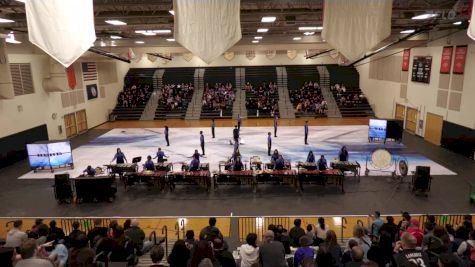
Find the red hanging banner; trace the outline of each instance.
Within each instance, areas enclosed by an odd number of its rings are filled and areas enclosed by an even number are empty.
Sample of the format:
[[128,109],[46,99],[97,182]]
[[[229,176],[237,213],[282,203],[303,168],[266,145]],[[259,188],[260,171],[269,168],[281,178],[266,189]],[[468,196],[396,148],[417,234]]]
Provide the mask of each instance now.
[[409,70],[410,54],[410,49],[405,49],[403,53],[402,70],[403,71],[407,71]]
[[453,48],[452,46],[447,46],[449,47],[443,47],[442,55],[441,60],[440,73],[446,73],[446,74],[450,73],[451,67],[452,56]]
[[468,47],[466,46],[456,46],[455,53],[454,61],[453,72],[455,74],[462,74],[464,73],[464,69],[467,51]]
[[72,64],[68,68],[66,68],[67,77],[68,81],[68,86],[69,84],[70,89],[74,89],[76,85],[76,81],[75,72]]

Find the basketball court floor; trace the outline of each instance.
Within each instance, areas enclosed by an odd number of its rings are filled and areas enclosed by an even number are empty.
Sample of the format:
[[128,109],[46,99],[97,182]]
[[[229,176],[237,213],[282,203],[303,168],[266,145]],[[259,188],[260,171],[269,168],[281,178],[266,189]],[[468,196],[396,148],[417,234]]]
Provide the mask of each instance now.
[[[330,162],[343,144],[348,146],[351,160],[357,160],[362,166],[362,175],[360,181],[349,176],[345,182],[346,194],[341,194],[337,188],[308,185],[303,193],[296,193],[293,188],[283,185],[259,185],[257,193],[253,193],[249,186],[228,185],[208,194],[197,186],[178,186],[175,192],[163,192],[144,186],[135,186],[125,192],[121,184],[118,188],[117,199],[112,203],[89,203],[69,205],[58,205],[53,195],[53,177],[49,172],[28,173],[28,162],[24,161],[0,170],[1,183],[0,192],[0,216],[61,216],[72,217],[95,216],[221,216],[234,215],[239,216],[316,215],[328,215],[367,214],[372,210],[379,210],[383,213],[399,213],[402,209],[415,213],[462,213],[473,212],[473,208],[468,201],[468,184],[475,169],[472,161],[444,149],[427,143],[420,138],[406,133],[401,144],[376,144],[367,142],[367,126],[362,122],[339,125],[327,125],[311,121],[309,140],[310,145],[305,146],[303,142],[303,121],[295,120],[281,123],[289,125],[279,127],[274,147],[293,163],[305,160],[309,149],[317,155],[324,154]],[[72,177],[77,176],[87,165],[101,166],[110,162],[117,147],[121,147],[129,160],[140,155],[143,161],[148,154],[152,155],[161,146],[171,162],[189,161],[194,149],[199,149],[199,131],[203,130],[206,142],[206,156],[201,162],[209,162],[211,170],[217,170],[218,162],[231,156],[233,148],[229,143],[232,133],[232,121],[220,122],[216,130],[216,138],[212,140],[209,125],[203,122],[190,125],[169,122],[171,147],[166,147],[163,138],[163,123],[126,125],[122,122],[100,126],[72,139],[75,169],[70,171]],[[428,198],[413,195],[408,188],[408,184],[399,184],[390,176],[391,168],[383,170],[374,170],[369,159],[373,150],[383,147],[390,152],[395,160],[404,159],[409,163],[409,169],[413,170],[418,165],[430,166],[434,179]],[[259,156],[264,162],[268,161],[266,139],[266,132],[274,132],[269,120],[255,127],[244,124],[241,131],[242,141],[240,148],[244,161],[251,156]],[[364,176],[366,162],[371,170],[368,177]],[[405,181],[409,182],[411,177],[406,177]]]

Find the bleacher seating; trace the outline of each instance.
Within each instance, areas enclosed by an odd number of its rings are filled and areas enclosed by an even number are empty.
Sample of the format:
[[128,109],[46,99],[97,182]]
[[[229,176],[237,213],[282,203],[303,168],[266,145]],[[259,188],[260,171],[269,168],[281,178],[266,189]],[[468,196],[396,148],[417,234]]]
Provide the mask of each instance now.
[[202,105],[201,118],[207,119],[218,118],[232,118],[232,112],[233,104],[235,97],[235,89],[231,83],[218,83],[214,84],[206,84],[205,89],[203,94]]
[[119,94],[117,104],[113,111],[116,120],[139,120],[142,114],[146,104],[153,90],[153,77],[155,70],[154,68],[130,68],[124,79],[124,90]]
[[[246,77],[246,84],[251,84],[256,91],[250,90],[246,90],[246,105],[248,118],[256,118],[259,110],[259,117],[272,117],[273,113],[269,107],[275,106],[278,110],[278,101],[279,97],[277,89],[272,93],[267,96],[260,95],[258,91],[260,86],[271,83],[276,84],[277,79],[276,66],[252,66],[245,68]],[[269,103],[265,105],[267,107],[265,109],[257,107],[259,99],[260,98],[265,101],[268,101]],[[266,92],[270,92],[267,89]]]
[[356,68],[351,66],[341,66],[333,64],[329,65],[325,65],[329,73],[330,77],[330,84],[344,84],[349,88],[359,87],[359,74]]
[[290,65],[286,66],[287,76],[287,87],[290,89],[300,88],[305,82],[311,81],[319,83],[320,78],[317,70],[316,65]]
[[[164,74],[162,78],[163,85],[170,85],[174,84],[176,85],[181,84],[190,84],[194,85],[194,68],[166,68]],[[191,100],[193,93],[185,96],[183,100],[183,104],[178,108],[171,110],[167,107],[166,102],[160,101],[155,112],[155,119],[168,119],[173,118],[184,119],[188,105]]]
[[[204,99],[207,95],[206,88],[207,84],[210,91],[211,90],[218,84],[227,83],[231,83],[231,85],[234,85],[235,79],[235,67],[213,67],[211,68],[206,68],[204,76],[205,90],[203,97]],[[233,103],[234,97],[229,101],[225,101],[225,105],[223,109],[217,109],[210,107],[207,105],[202,106],[202,109],[200,118],[207,119],[216,118],[214,119],[225,118],[232,118],[232,113]],[[235,88],[233,88],[233,96],[234,96]]]
[[361,117],[374,116],[374,113],[371,107],[366,98],[362,92],[358,87],[354,87],[350,88],[337,84],[331,86],[331,90],[340,111],[342,117]]

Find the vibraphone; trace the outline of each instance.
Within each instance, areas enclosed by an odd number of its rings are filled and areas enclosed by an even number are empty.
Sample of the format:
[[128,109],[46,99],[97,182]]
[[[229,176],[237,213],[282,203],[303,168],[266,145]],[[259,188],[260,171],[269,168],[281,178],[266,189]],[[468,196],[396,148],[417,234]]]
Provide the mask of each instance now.
[[[284,160],[284,168],[288,170],[292,169],[291,168],[291,162],[287,160]],[[272,169],[274,168],[274,164],[273,162],[269,162],[265,164],[266,169]]]
[[293,186],[297,186],[298,184],[298,180],[297,171],[295,170],[271,170],[267,169],[269,170],[260,171],[256,172],[256,183],[280,183],[289,184]]
[[211,187],[211,176],[209,170],[200,170],[198,171],[189,171],[169,172],[167,175],[167,179],[170,184],[170,190],[174,190],[176,184],[196,184],[202,187],[205,187],[208,192],[210,191]]
[[124,189],[127,190],[127,187],[131,181],[142,179],[140,180],[147,182],[151,182],[154,186],[159,187],[162,192],[165,188],[166,180],[166,176],[168,172],[169,171],[163,170],[158,170],[156,171],[150,171],[132,172],[128,172],[124,174]]
[[160,163],[156,163],[154,164],[156,172],[157,171],[172,171],[173,169],[173,163],[161,162]]
[[71,178],[72,184],[72,189],[75,194],[76,200],[77,202],[88,201],[94,201],[107,200],[110,198],[115,198],[115,194],[117,190],[117,185],[115,176],[96,176],[92,177],[88,176],[80,176],[75,178]]
[[299,169],[298,178],[298,184],[299,182],[298,188],[303,191],[303,183],[312,183],[319,184],[324,186],[328,184],[333,184],[340,187],[343,194],[344,192],[344,174],[340,170],[336,169],[329,169],[321,171],[317,170],[305,170]]
[[346,171],[352,172],[356,178],[357,175],[359,182],[360,176],[360,171],[361,167],[359,163],[356,161],[332,161],[330,165],[333,169],[338,169],[343,173]]
[[254,173],[254,171],[250,170],[236,171],[224,170],[214,174],[213,177],[214,188],[217,189],[219,184],[250,184],[253,189],[253,191],[255,191],[255,187],[256,181]]
[[304,162],[298,161],[300,162],[297,162],[296,166],[298,169],[302,168],[308,170],[315,170],[316,168],[316,163],[314,162]]
[[137,172],[138,168],[138,165],[135,163],[126,163],[124,164],[108,164],[103,166],[105,166],[107,170],[107,174],[112,175],[118,174],[121,178],[125,172]]

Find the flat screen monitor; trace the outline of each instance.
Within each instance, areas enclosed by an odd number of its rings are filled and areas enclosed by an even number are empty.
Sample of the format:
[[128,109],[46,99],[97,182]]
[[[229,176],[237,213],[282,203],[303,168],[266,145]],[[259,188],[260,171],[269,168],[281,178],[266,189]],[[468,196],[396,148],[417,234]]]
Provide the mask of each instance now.
[[384,139],[386,138],[387,124],[387,120],[371,119],[369,120],[369,124],[368,137],[371,138],[379,138]]
[[61,141],[59,142],[43,143],[27,144],[27,150],[30,167],[34,168],[45,167],[52,167],[56,166],[73,164],[72,154],[71,150],[71,146],[69,141]]

